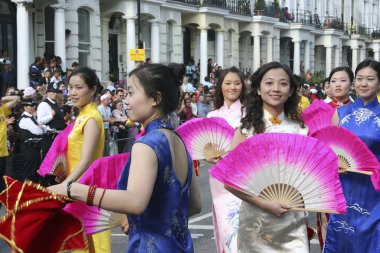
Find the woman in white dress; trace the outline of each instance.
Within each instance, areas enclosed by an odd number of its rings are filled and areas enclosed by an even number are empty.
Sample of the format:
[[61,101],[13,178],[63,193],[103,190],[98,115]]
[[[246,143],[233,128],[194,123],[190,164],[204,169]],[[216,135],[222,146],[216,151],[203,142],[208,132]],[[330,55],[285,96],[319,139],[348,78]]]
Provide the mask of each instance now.
[[[251,77],[251,88],[245,104],[245,116],[241,119],[242,125],[236,131],[232,145],[232,149],[251,135],[271,132],[292,133],[307,135],[307,129],[303,125],[298,109],[298,105],[300,97],[297,94],[297,83],[288,67],[277,62],[271,62],[260,67]],[[246,253],[250,252],[269,253],[275,252],[298,253],[309,252],[306,222],[306,216],[304,212],[295,212],[289,211],[290,207],[284,204],[251,196],[235,190],[226,186],[226,188],[238,197],[243,200],[240,209],[238,239],[238,252]]]
[[[218,253],[237,253],[237,235],[239,224],[239,212],[241,200],[226,190],[223,184],[210,176],[210,186],[213,204],[213,220],[215,240]],[[233,67],[222,71],[218,79],[215,96],[215,109],[208,113],[207,117],[219,117],[223,118],[234,128],[239,127],[242,116],[242,104],[245,92],[244,78],[243,74],[235,67]],[[210,160],[210,161],[215,163],[218,159]]]

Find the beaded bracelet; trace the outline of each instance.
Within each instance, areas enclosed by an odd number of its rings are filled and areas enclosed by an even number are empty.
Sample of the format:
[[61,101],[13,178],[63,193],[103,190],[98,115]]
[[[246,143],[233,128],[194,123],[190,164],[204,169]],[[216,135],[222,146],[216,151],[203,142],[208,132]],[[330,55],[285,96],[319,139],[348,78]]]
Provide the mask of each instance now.
[[87,199],[87,205],[88,205],[92,206],[93,204],[93,200],[96,192],[97,186],[98,185],[91,185],[89,188]]
[[70,180],[67,184],[67,194],[68,198],[72,199],[70,198],[72,198],[71,195],[71,191],[70,193],[72,182],[73,184],[74,180]]
[[99,202],[98,208],[100,209],[101,208],[101,204],[106,191],[106,189],[103,189],[103,191],[100,199]]

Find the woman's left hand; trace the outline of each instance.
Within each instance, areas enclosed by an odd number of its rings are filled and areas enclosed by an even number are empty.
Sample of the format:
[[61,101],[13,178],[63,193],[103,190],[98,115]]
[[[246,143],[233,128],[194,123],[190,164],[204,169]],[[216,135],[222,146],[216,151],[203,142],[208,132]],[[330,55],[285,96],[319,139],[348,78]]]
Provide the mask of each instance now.
[[48,190],[57,194],[58,194],[62,195],[67,196],[67,186],[65,183],[61,183],[56,185],[50,186],[47,188]]

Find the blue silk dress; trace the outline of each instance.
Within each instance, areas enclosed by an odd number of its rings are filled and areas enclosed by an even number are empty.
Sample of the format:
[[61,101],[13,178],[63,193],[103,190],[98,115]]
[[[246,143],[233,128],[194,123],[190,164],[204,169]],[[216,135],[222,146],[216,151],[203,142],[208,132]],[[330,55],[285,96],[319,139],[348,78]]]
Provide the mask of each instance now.
[[[349,174],[340,176],[340,178],[347,203],[347,213],[344,215],[331,215],[327,230],[327,234],[324,249],[324,253],[342,253],[346,252],[355,253],[373,253],[380,252],[380,192],[376,192],[373,187],[369,176],[356,173],[347,173]],[[356,102],[337,108],[340,121],[340,125],[350,130],[364,142],[380,161],[380,103],[375,99],[364,105],[363,100],[359,98]]]
[[[157,176],[150,201],[145,211],[140,215],[128,215],[128,219],[130,228],[127,253],[165,253],[169,252],[174,253],[193,253],[193,247],[191,235],[188,229],[189,191],[192,175],[192,160],[188,152],[188,179],[186,184],[182,187],[180,182],[177,177],[173,168],[170,147],[166,135],[158,129],[173,129],[169,122],[158,119],[149,123],[145,129],[145,135],[139,138],[135,143],[139,142],[147,145],[153,149],[157,156],[158,160],[158,167]],[[127,185],[131,160],[134,157],[130,157],[123,169],[118,182],[118,189],[126,189]]]

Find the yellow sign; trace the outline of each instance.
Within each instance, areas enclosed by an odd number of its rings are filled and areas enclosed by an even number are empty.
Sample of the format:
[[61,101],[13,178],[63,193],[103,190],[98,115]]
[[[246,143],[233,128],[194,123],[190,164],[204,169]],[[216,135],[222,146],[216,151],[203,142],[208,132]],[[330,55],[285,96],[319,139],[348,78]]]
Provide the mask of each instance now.
[[133,61],[143,61],[144,63],[145,59],[145,49],[130,49],[130,53],[129,51],[130,56],[130,60]]

